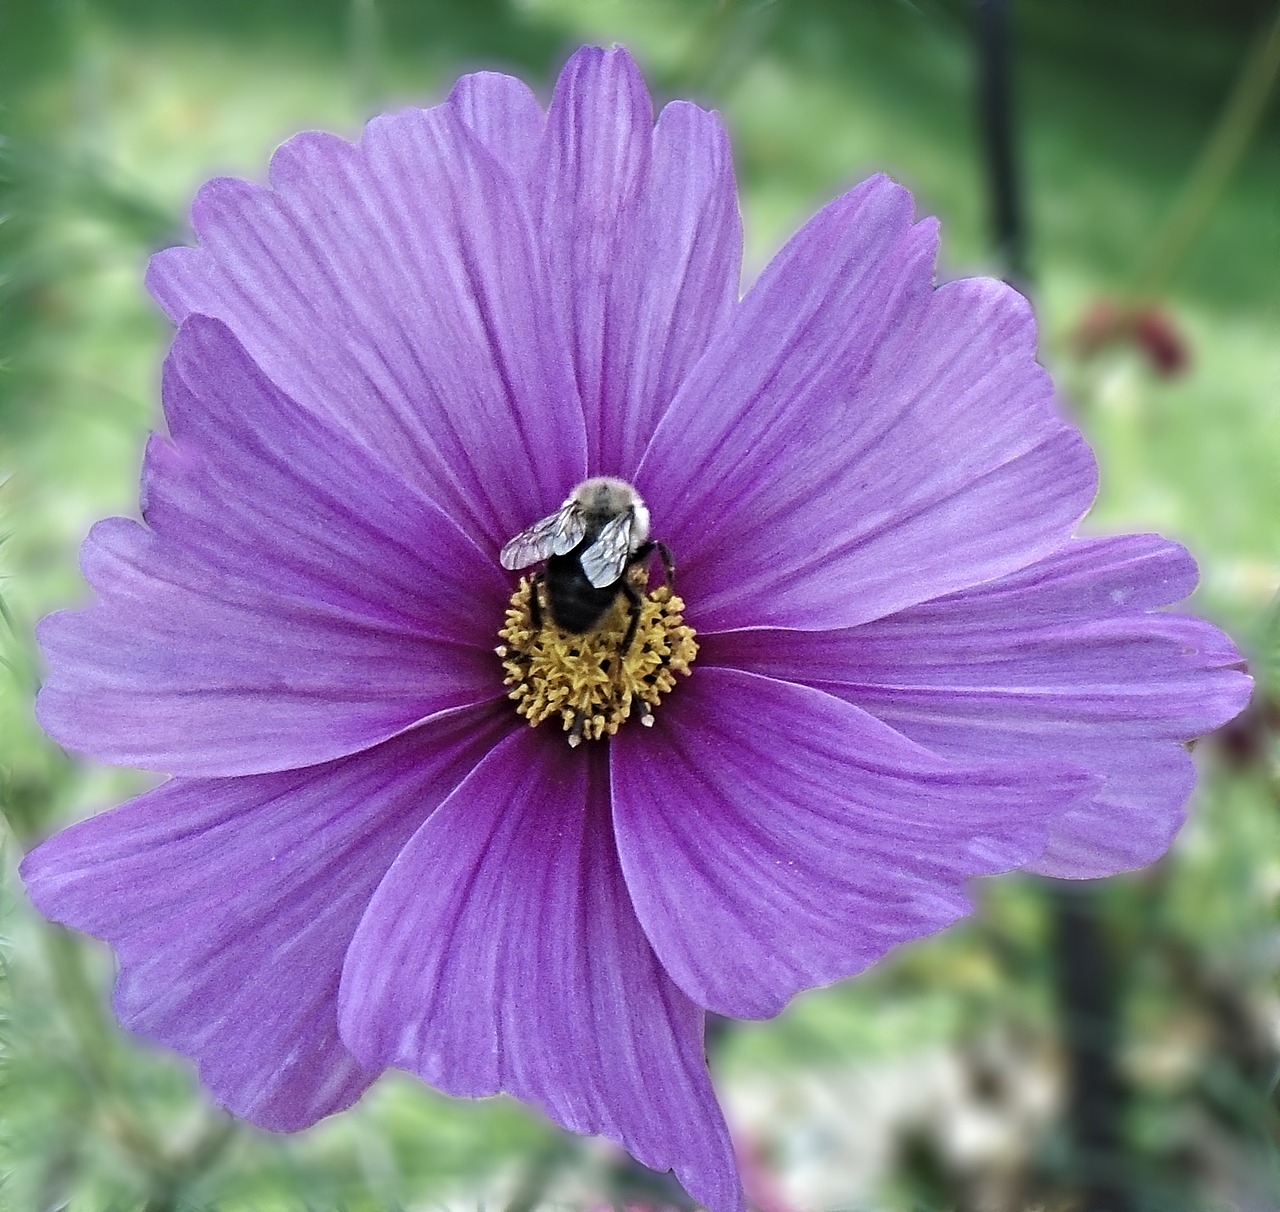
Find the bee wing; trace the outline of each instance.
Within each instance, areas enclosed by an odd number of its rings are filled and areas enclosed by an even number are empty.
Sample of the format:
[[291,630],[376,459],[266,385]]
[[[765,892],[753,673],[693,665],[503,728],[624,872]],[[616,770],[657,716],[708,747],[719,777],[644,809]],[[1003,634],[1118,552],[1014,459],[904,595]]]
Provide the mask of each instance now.
[[557,512],[540,520],[508,541],[500,552],[500,564],[508,570],[516,570],[546,559],[553,555],[562,555],[573,549],[585,536],[586,524],[581,512],[572,504],[568,504]]
[[624,572],[632,552],[631,539],[634,516],[633,511],[628,510],[610,520],[600,531],[596,539],[581,555],[580,562],[584,573],[595,588],[602,588],[617,582]]

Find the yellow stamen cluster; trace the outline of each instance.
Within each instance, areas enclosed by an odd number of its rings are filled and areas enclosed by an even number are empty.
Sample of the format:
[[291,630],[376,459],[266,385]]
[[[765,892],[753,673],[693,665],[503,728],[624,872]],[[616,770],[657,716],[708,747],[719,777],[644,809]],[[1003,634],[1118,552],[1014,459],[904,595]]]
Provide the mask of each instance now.
[[683,601],[665,585],[649,593],[642,570],[632,571],[632,584],[642,596],[639,621],[627,653],[620,653],[631,618],[631,605],[621,593],[597,629],[582,635],[564,632],[551,621],[544,595],[541,599],[542,628],[534,628],[530,608],[530,583],[523,578],[509,603],[497,653],[503,660],[508,696],[533,727],[558,715],[572,747],[584,738],[595,740],[614,735],[634,710],[644,725],[653,725],[652,711],[675,684],[677,673],[688,675],[697,651],[695,632],[682,621]]

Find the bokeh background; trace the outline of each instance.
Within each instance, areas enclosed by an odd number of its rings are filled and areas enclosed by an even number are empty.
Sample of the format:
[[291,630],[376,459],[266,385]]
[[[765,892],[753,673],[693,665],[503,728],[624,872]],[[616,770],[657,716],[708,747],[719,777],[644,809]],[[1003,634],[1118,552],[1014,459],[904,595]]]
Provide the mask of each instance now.
[[[1195,608],[1224,624],[1249,655],[1261,689],[1245,719],[1196,747],[1203,774],[1190,825],[1159,867],[1104,884],[1068,887],[1015,877],[981,883],[975,920],[897,954],[858,980],[800,997],[777,1021],[718,1028],[710,1057],[758,1207],[768,1209],[1175,1212],[1280,1209],[1276,1067],[1280,1020],[1280,772],[1276,709],[1280,652],[1280,116],[1270,98],[1280,51],[1275,5],[1258,0],[1017,0],[1011,5],[1012,106],[1026,214],[1027,277],[1043,322],[1043,356],[1100,456],[1103,490],[1090,525],[1095,532],[1153,528],[1187,543],[1204,569]],[[38,921],[13,873],[23,850],[60,825],[139,790],[143,776],[82,765],[43,738],[30,713],[41,670],[30,632],[42,613],[84,598],[75,552],[94,518],[134,513],[142,443],[158,417],[158,372],[171,331],[141,287],[149,253],[190,239],[185,212],[201,180],[222,172],[263,179],[270,150],[295,130],[320,127],[351,136],[379,109],[440,99],[458,73],[481,66],[513,70],[544,91],[575,44],[622,41],[638,56],[659,99],[690,97],[722,110],[734,141],[748,241],[747,279],[816,206],[873,170],[889,170],[943,223],[943,276],[1006,271],[992,236],[973,11],[966,0],[5,0],[0,9],[0,509],[0,788],[5,818],[0,913],[0,1209],[329,1209],[661,1205],[679,1194],[647,1182],[609,1146],[568,1137],[508,1099],[461,1104],[391,1076],[352,1111],[291,1139],[253,1131],[210,1107],[186,1062],[118,1031],[105,1008],[113,967],[106,948]]]

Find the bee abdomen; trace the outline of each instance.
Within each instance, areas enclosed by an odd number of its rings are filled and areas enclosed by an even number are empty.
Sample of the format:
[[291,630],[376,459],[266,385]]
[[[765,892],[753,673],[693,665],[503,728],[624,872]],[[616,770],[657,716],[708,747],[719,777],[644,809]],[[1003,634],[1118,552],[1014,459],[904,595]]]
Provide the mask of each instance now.
[[592,586],[575,554],[563,556],[553,556],[547,563],[544,583],[549,611],[555,623],[564,631],[580,634],[593,630],[606,615],[619,593],[617,584],[599,588]]

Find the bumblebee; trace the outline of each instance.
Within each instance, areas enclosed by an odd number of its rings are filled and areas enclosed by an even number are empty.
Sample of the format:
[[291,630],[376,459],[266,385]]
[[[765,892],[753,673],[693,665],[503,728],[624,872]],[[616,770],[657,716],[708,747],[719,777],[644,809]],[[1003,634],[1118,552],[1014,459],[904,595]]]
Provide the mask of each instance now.
[[667,582],[671,584],[675,568],[667,545],[649,538],[650,513],[633,486],[613,477],[595,477],[578,485],[558,510],[511,538],[500,551],[500,562],[507,570],[517,570],[545,560],[545,567],[531,577],[530,615],[535,628],[542,625],[539,585],[545,589],[547,608],[555,625],[568,633],[586,634],[600,625],[620,595],[630,604],[630,622],[620,651],[628,652],[639,621],[642,599],[627,574],[657,551],[662,559]]

